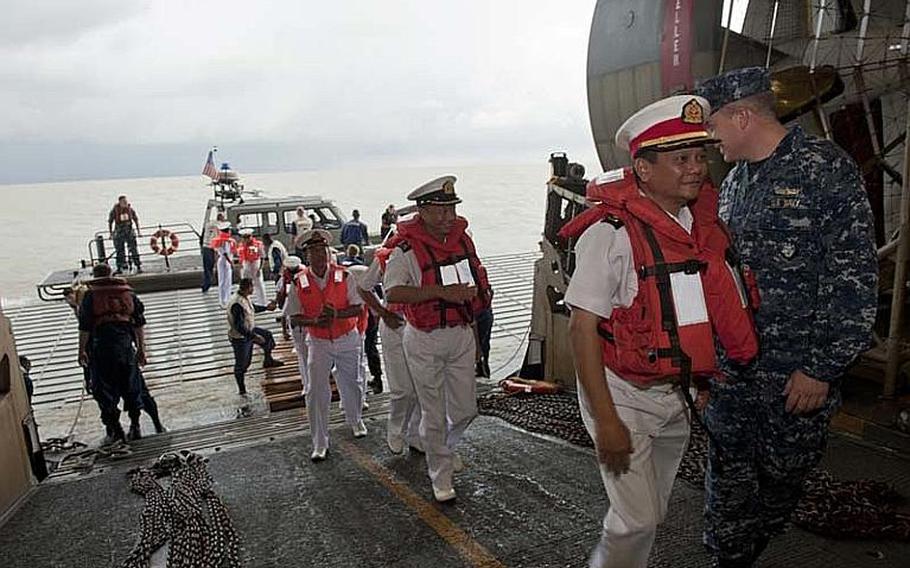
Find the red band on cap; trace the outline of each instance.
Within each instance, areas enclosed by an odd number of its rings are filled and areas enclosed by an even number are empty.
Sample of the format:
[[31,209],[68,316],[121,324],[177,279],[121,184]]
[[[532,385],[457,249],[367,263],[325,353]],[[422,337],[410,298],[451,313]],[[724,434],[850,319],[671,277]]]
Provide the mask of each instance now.
[[681,118],[673,118],[655,124],[630,141],[630,155],[634,157],[640,148],[657,147],[662,145],[684,141],[688,139],[709,138],[702,123],[693,124],[684,122]]

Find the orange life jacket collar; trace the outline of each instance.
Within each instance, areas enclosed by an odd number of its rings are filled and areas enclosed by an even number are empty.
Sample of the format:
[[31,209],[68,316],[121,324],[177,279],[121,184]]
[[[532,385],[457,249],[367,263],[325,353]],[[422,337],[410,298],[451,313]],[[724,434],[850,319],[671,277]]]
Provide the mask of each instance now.
[[93,326],[96,328],[103,324],[116,323],[131,323],[135,309],[135,305],[133,301],[133,290],[126,280],[119,278],[106,277],[93,279],[89,284],[89,289],[92,293],[92,316]]
[[429,331],[442,328],[469,325],[474,321],[474,315],[489,305],[490,287],[486,271],[477,256],[473,241],[466,231],[468,224],[466,219],[457,216],[452,228],[444,241],[440,241],[428,233],[418,213],[413,219],[397,224],[397,235],[402,240],[396,245],[404,251],[412,250],[414,254],[421,271],[421,279],[420,286],[434,286],[443,282],[441,268],[466,262],[478,291],[477,295],[472,301],[459,304],[452,303],[437,299],[419,303],[405,305],[405,316],[409,324],[423,331]]
[[[751,293],[753,280],[727,261],[731,257],[732,244],[725,227],[716,214],[716,192],[709,181],[704,185],[697,200],[690,205],[694,221],[691,234],[687,232],[652,200],[641,194],[631,170],[625,169],[620,176],[592,181],[588,187],[588,199],[597,204],[565,225],[559,235],[564,238],[579,237],[590,225],[602,221],[627,230],[632,247],[638,282],[638,293],[630,307],[615,307],[610,317],[602,320],[599,327],[604,364],[626,380],[642,384],[682,376],[688,379],[698,375],[718,375],[715,339],[724,347],[728,358],[743,364],[754,358],[758,350],[758,341],[751,315],[759,300]],[[674,299],[679,291],[672,288],[673,273],[699,274],[704,298],[687,297],[687,301],[703,301],[707,319],[681,325]]]

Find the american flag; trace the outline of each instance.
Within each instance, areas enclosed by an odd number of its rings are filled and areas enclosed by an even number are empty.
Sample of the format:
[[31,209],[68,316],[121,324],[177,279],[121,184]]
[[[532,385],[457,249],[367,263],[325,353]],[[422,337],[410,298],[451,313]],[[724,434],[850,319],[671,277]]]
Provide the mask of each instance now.
[[213,152],[214,151],[210,150],[205,164],[203,169],[202,174],[209,177],[213,180],[218,180],[219,173],[215,166],[213,159]]

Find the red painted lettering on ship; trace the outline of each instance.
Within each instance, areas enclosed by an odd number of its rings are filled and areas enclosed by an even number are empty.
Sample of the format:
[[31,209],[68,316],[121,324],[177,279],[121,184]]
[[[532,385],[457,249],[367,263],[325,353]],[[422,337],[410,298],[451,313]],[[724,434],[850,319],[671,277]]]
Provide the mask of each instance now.
[[692,21],[694,0],[666,0],[665,7],[661,46],[661,70],[662,92],[664,96],[694,87],[691,66],[691,59],[693,48]]

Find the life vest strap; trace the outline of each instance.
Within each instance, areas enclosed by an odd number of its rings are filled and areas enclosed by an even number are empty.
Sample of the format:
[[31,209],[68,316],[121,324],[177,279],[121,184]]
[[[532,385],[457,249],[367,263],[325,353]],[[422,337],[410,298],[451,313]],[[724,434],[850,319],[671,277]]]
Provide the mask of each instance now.
[[597,331],[598,335],[605,341],[609,343],[615,343],[615,338],[613,334],[599,326],[598,325]]
[[639,277],[645,278],[652,276],[656,276],[663,273],[684,273],[688,275],[693,275],[703,271],[708,267],[707,263],[696,259],[692,259],[681,262],[671,263],[659,263],[652,266],[642,266],[639,270]]
[[[686,405],[689,409],[691,418],[698,422],[705,432],[721,458],[722,454],[721,446],[713,433],[706,425],[700,413],[696,407],[690,391],[693,379],[692,374],[692,358],[682,350],[680,340],[678,327],[676,323],[669,274],[666,270],[655,274],[660,302],[664,330],[668,333],[671,345],[670,349],[658,349],[657,356],[662,357],[671,356],[680,369],[679,379],[683,398]],[[664,257],[653,231],[650,226],[643,224],[645,237],[651,249],[657,266],[665,266]]]

